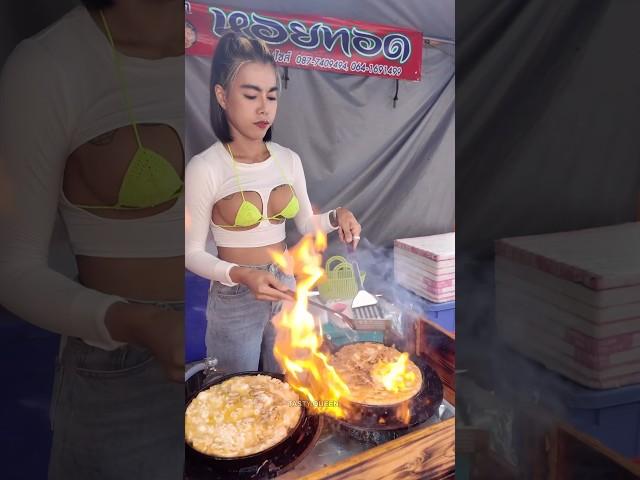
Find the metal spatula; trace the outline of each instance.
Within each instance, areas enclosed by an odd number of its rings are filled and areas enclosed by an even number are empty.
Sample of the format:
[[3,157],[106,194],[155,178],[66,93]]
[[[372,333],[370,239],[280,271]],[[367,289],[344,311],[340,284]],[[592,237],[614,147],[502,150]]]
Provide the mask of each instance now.
[[[335,316],[340,319],[346,324],[349,329],[354,330],[356,329],[352,318],[348,316],[341,312],[336,311],[325,305],[319,301],[308,297],[307,300],[308,303],[329,313]],[[296,297],[296,293],[290,290],[285,292],[291,299],[295,301]]]
[[354,318],[359,319],[378,319],[383,318],[383,313],[375,296],[365,290],[363,286],[359,268],[357,261],[351,260],[358,291],[352,302],[351,307]]

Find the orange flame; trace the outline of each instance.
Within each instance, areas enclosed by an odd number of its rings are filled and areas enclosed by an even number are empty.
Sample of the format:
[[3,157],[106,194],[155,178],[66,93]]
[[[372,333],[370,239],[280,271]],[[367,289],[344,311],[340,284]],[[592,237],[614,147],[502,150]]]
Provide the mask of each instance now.
[[[416,376],[414,372],[407,370],[408,353],[404,352],[394,362],[380,362],[374,366],[371,373],[373,378],[381,384],[389,391],[398,392],[405,390],[411,386],[416,381]],[[395,415],[401,421],[408,424],[410,420],[411,414],[408,402],[403,402],[396,410]]]
[[329,363],[327,356],[319,350],[322,344],[322,329],[308,310],[308,293],[325,272],[322,268],[322,252],[327,248],[326,235],[318,231],[314,238],[310,235],[305,236],[291,251],[284,254],[276,252],[271,253],[274,261],[283,271],[296,274],[297,280],[295,304],[285,303],[281,311],[273,320],[276,330],[276,338],[274,350],[275,357],[284,370],[287,381],[293,388],[306,398],[308,406],[311,410],[328,414],[341,419],[346,415],[345,409],[340,407],[340,398],[349,394],[349,389]]
[[396,361],[392,362],[379,362],[372,370],[372,377],[381,383],[387,391],[398,392],[406,389],[415,382],[416,378],[415,373],[407,369],[408,353],[405,352],[400,355]]

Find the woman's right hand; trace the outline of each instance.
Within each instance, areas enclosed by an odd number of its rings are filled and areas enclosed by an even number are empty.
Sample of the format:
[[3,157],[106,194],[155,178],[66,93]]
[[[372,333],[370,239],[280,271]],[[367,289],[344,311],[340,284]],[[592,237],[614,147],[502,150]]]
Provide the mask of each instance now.
[[184,312],[165,309],[151,305],[133,304],[118,302],[110,306],[105,317],[105,323],[111,335],[114,340],[139,346],[148,349],[160,363],[168,379],[174,382],[184,383]]
[[230,277],[234,282],[243,284],[251,290],[257,300],[269,301],[292,300],[291,296],[284,292],[290,292],[290,288],[279,280],[271,273],[267,271],[243,267],[233,267],[230,272]]

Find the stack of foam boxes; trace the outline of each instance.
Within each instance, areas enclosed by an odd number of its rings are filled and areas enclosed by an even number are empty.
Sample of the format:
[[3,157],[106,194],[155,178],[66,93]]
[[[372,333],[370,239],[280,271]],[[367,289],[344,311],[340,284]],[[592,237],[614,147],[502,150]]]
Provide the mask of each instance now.
[[535,387],[541,389],[537,398],[544,407],[623,455],[640,460],[640,223],[629,223],[615,226],[561,233],[505,239],[496,243],[496,318],[500,335],[513,350],[509,358],[502,356],[499,360],[505,384],[519,396]]
[[449,302],[455,300],[455,232],[438,235],[400,239],[394,241],[394,274],[396,282],[403,287],[432,302],[438,303]]
[[640,223],[629,223],[595,229],[504,239],[496,243],[496,317],[499,329],[506,342],[519,351],[580,384],[599,389],[623,386],[640,382]]

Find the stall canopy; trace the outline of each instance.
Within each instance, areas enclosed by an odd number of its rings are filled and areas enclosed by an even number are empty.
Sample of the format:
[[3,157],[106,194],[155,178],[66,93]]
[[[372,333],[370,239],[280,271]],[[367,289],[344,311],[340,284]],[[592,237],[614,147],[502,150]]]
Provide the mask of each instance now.
[[637,117],[640,109],[638,47],[628,34],[635,29],[640,12],[640,3],[622,1],[498,2],[479,0],[472,2],[459,2],[457,13],[460,73],[457,109],[460,119],[457,141],[457,178],[459,223],[457,251],[493,256],[495,238],[580,229],[637,220],[640,185],[640,140]]
[[[455,95],[454,2],[447,0],[409,0],[401,2],[388,2],[383,0],[303,2],[291,0],[230,0],[224,2],[200,1],[205,4],[235,8],[242,10],[313,15],[389,25],[417,30],[427,37],[446,41],[422,47],[422,69],[420,82],[399,80],[397,101],[394,109],[396,80],[289,68],[287,86],[280,97],[278,115],[273,131],[273,140],[298,152],[303,161],[311,202],[321,211],[343,205],[354,211],[362,224],[364,237],[377,245],[390,245],[394,238],[441,233],[453,230],[455,194],[455,118],[454,103]],[[209,95],[210,57],[186,56],[186,101],[187,121],[185,150],[188,158],[208,147],[216,140],[209,122]]]

